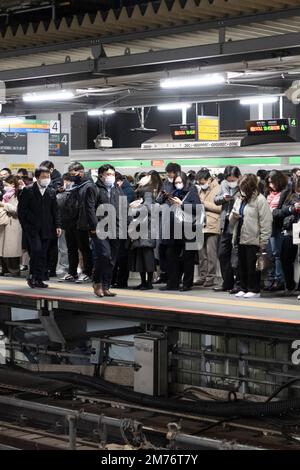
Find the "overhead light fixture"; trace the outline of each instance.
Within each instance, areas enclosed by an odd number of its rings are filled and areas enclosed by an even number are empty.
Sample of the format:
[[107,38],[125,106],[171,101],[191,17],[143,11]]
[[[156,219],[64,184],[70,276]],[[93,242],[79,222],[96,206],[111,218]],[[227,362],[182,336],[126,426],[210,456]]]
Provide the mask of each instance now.
[[100,109],[93,109],[95,110],[90,110],[88,111],[88,115],[93,116],[110,115],[115,114],[116,111],[111,109],[104,109],[106,110]]
[[13,125],[18,124],[20,124],[24,122],[24,118],[14,117],[1,117],[0,120],[0,127]]
[[34,102],[53,101],[57,101],[66,100],[74,98],[75,95],[74,95],[73,91],[69,90],[56,90],[58,91],[44,92],[28,93],[23,95],[23,101],[26,102]]
[[160,86],[167,89],[174,88],[200,87],[211,86],[221,84],[226,81],[225,76],[220,74],[209,74],[205,75],[196,75],[177,77],[165,79],[160,81]]
[[263,104],[269,104],[274,103],[278,101],[278,96],[269,96],[265,95],[267,96],[261,96],[251,97],[247,98],[247,97],[241,99],[240,102],[241,105],[253,105],[258,104],[256,105]]
[[177,103],[163,104],[158,106],[157,108],[159,111],[178,110],[189,109],[191,106],[191,104],[182,102],[183,103]]

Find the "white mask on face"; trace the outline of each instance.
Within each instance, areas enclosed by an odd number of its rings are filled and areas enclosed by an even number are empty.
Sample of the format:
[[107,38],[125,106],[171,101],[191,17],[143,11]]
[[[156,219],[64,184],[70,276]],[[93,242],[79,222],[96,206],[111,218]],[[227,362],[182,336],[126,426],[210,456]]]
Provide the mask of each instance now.
[[203,185],[200,185],[201,189],[205,191],[206,190],[209,188],[209,184],[207,183]]
[[177,183],[176,185],[175,183],[175,188],[179,190],[183,189],[184,186],[183,183]]
[[46,178],[39,180],[39,185],[44,188],[48,187],[51,181],[51,179],[49,178]]
[[151,179],[151,175],[147,175],[143,177],[142,177],[139,183],[140,186],[144,186],[150,183]]
[[236,180],[235,182],[228,182],[228,186],[232,189],[235,189],[236,188],[238,184]]
[[104,180],[104,184],[108,187],[112,187],[115,183],[115,176],[113,175],[108,175],[110,176],[106,176]]

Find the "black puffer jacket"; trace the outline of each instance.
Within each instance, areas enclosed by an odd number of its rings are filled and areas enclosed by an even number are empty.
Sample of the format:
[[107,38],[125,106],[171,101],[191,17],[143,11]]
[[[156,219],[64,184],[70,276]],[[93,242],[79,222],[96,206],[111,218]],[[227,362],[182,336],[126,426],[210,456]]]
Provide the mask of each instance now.
[[291,193],[291,189],[289,186],[283,190],[280,195],[280,199],[279,201],[278,208],[274,209],[272,213],[273,217],[273,220],[272,235],[275,231],[282,230],[285,213],[282,209],[283,209],[286,201],[287,201],[288,197]]
[[[92,186],[87,187],[85,194],[85,199],[84,203],[85,207],[85,211],[88,229],[93,231],[96,230],[97,225],[100,219],[96,215],[97,210],[100,205],[105,204],[112,204],[116,211],[116,224],[118,229],[120,225],[120,221],[119,217],[120,213],[120,197],[122,196],[126,198],[121,188],[113,186],[110,192],[103,182],[99,178],[96,183]],[[126,218],[127,216],[127,210],[126,212]]]

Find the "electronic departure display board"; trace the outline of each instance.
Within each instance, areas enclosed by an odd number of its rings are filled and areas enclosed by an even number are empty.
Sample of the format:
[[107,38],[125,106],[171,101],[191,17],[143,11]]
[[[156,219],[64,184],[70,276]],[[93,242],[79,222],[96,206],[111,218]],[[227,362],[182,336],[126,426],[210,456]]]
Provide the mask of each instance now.
[[11,132],[0,132],[0,154],[14,155],[27,155],[27,133]]
[[178,125],[180,124],[176,125],[170,125],[170,129],[172,138],[174,140],[188,140],[195,139],[196,135],[196,127],[194,124]]
[[297,127],[297,123],[296,119],[273,119],[271,120],[264,120],[250,121],[246,121],[247,132],[249,136],[257,135],[272,135],[281,134],[281,135],[289,133],[291,127]]

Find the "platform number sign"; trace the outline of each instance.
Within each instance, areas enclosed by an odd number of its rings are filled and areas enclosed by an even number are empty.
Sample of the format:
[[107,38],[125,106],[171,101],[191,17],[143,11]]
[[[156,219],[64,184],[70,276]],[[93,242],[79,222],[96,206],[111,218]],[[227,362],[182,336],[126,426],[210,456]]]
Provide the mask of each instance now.
[[58,120],[50,120],[50,124],[49,128],[50,134],[59,134],[60,132],[60,121]]
[[49,134],[49,156],[58,156],[56,157],[63,156],[69,156],[69,134],[67,133],[60,133],[58,134]]

